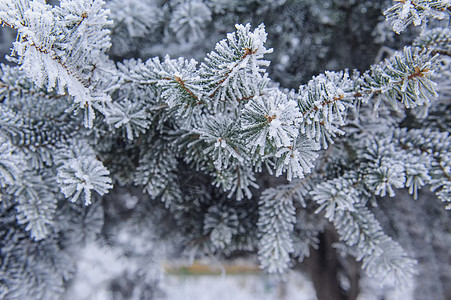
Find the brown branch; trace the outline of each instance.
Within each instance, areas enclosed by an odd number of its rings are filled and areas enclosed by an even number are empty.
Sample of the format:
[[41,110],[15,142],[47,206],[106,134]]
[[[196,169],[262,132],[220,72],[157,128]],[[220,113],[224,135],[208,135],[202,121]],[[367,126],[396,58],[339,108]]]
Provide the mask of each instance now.
[[[330,104],[340,100],[342,100],[344,99],[344,95],[339,95],[338,97],[334,97],[332,100],[328,100],[321,102],[321,106],[323,107]],[[316,106],[314,106],[314,107],[307,111],[303,112],[303,116],[304,116],[313,112],[314,111],[318,111],[320,108]],[[356,93],[355,95],[357,94],[361,95],[360,93]]]
[[438,165],[440,169],[443,173],[443,174],[449,182],[450,180],[451,182],[451,177],[447,172],[447,170],[439,163],[443,161],[437,157],[434,157],[438,163]]
[[433,55],[437,54],[447,56],[451,56],[451,52],[450,52],[443,50],[434,50],[430,53]]
[[[14,26],[3,20],[0,20],[0,25],[9,27],[10,28],[14,29],[18,29],[18,28]],[[25,25],[21,23],[24,27]]]
[[[59,64],[65,69],[68,74],[72,76],[80,82],[85,88],[89,88],[89,84],[82,79],[76,74],[73,73],[62,60],[61,58],[54,53],[51,53],[45,49],[41,46],[37,45],[33,42],[30,42],[29,45],[34,47],[40,52],[50,56],[50,58],[57,62]],[[24,41],[28,41],[26,37],[23,37]]]
[[439,162],[438,164],[443,173],[449,182],[450,180],[451,182],[451,176],[447,174],[449,173],[446,172],[446,170]]
[[[39,45],[37,45],[32,41],[30,41],[29,45],[35,47],[35,49],[44,54],[49,55],[51,59],[52,59],[62,66],[66,71],[68,74],[72,76],[80,82],[85,88],[89,88],[89,84],[87,83],[77,75],[73,73],[67,65],[63,62],[61,58],[54,53],[50,53],[50,52]],[[4,20],[0,20],[0,25],[5,26],[18,30],[19,28],[9,23]],[[85,12],[81,14],[82,18],[75,26],[79,26],[84,19],[87,18],[87,13]],[[26,42],[28,41],[27,36],[22,36],[22,40]],[[19,23],[23,26],[26,27],[26,24],[22,23]]]
[[77,28],[88,16],[89,15],[85,12],[84,11],[81,15],[82,18],[81,19],[76,25]]
[[[424,73],[429,71],[429,69],[427,68],[421,69],[417,66],[415,66],[414,69],[414,73],[410,74],[407,78],[407,80],[411,80],[418,77],[424,77],[425,75]],[[355,92],[353,96],[354,96],[355,99],[361,97],[365,94],[377,94],[382,93],[382,89],[378,89],[380,90],[370,91],[359,91]],[[344,95],[340,95],[337,97],[333,97],[333,99],[321,102],[321,106],[323,107],[327,105],[329,105],[337,101],[343,100],[345,97]],[[310,110],[303,112],[303,116],[310,114],[315,111],[317,111],[321,108],[317,106],[313,106]],[[401,85],[403,84],[405,79],[402,79],[402,80],[395,82],[394,81],[394,85]]]
[[[414,68],[415,72],[407,77],[408,79],[409,80],[410,80],[417,77],[424,77],[424,73],[422,72],[428,72],[429,70],[430,69],[426,68],[422,70],[420,70],[418,66],[415,66]],[[400,84],[404,83],[403,82],[403,80],[402,80]]]
[[273,120],[277,118],[277,116],[275,114],[271,116],[270,116],[266,114],[265,115],[266,120],[267,118],[267,123],[271,123],[272,121]]
[[209,95],[210,99],[211,97],[212,99],[219,89],[221,84],[226,81],[233,69],[237,67],[241,61],[245,59],[248,55],[255,54],[258,50],[258,48],[254,50],[251,49],[246,47],[244,50],[245,50],[244,54],[241,56],[238,62],[237,61],[231,70],[230,70],[225,74],[223,79],[222,79],[218,82],[216,87],[212,94]]
[[[407,77],[407,80],[411,80],[418,77],[425,77],[424,73],[430,71],[430,69],[428,68],[421,69],[417,66],[415,66],[414,69],[415,71]],[[377,89],[379,90],[365,91],[359,91],[354,94],[354,98],[358,98],[364,96],[364,94],[378,94],[382,93],[382,89]],[[393,85],[400,85],[404,84],[405,79],[402,79],[398,81],[393,83]]]
[[[179,83],[182,88],[190,95],[195,99],[197,100],[197,103],[198,105],[203,103],[204,102],[200,101],[198,97],[190,90],[186,87],[184,82],[180,77],[176,76],[174,76],[176,82]],[[162,78],[165,79],[167,78]]]
[[253,95],[246,97],[244,97],[236,99],[236,101],[241,102],[241,101],[250,100],[257,96],[262,96],[265,94],[261,94],[257,95]]
[[[451,6],[447,6],[449,7],[435,8],[432,9],[442,12],[446,12],[445,11],[451,12]],[[416,9],[418,8],[418,4],[412,1],[410,4]],[[398,2],[404,4],[406,3],[406,0],[395,0],[393,1]]]

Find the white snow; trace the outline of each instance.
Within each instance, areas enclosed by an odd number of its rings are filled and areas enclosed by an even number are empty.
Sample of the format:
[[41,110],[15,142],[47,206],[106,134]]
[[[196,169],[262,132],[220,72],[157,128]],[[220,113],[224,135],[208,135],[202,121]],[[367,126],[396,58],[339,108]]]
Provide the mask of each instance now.
[[312,300],[317,299],[315,291],[312,284],[305,275],[298,272],[291,272],[288,277],[286,282],[279,282],[276,278],[261,274],[255,275],[243,275],[193,276],[181,276],[173,275],[167,276],[163,284],[163,288],[168,299],[175,300],[244,300]]
[[[159,285],[164,294],[156,299],[161,300],[165,299],[172,300],[298,300],[317,300],[313,284],[306,275],[298,271],[289,271],[283,283],[276,278],[263,273],[236,275],[183,275],[165,274]],[[126,271],[133,272],[138,268],[136,261],[124,259],[122,253],[118,250],[104,247],[95,242],[87,244],[80,252],[80,256],[77,267],[78,271],[64,298],[68,300],[108,300],[112,299],[110,284]],[[361,282],[361,292],[357,300],[376,300],[380,299],[393,300],[414,300],[413,286],[398,290],[381,288],[372,278],[364,277]]]

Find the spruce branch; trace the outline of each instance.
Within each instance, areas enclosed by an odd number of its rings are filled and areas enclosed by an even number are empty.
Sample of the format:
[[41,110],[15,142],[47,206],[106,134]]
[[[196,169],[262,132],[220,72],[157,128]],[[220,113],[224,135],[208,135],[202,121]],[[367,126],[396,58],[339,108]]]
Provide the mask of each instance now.
[[245,165],[238,165],[234,166],[230,166],[226,169],[220,170],[221,171],[216,170],[211,173],[214,179],[212,183],[214,186],[219,187],[224,191],[228,192],[227,197],[230,198],[235,197],[236,201],[240,201],[245,198],[252,199],[252,192],[250,188],[258,188],[259,186],[256,181],[255,172],[249,167]]
[[1,232],[1,248],[2,260],[0,264],[0,275],[3,280],[3,286],[7,288],[2,290],[2,297],[14,299],[28,299],[32,298],[49,299],[58,299],[64,294],[64,282],[71,278],[70,274],[74,271],[74,266],[68,253],[62,250],[54,239],[49,239],[37,241],[27,238],[26,234],[23,230],[11,228],[10,230]]
[[338,211],[353,211],[356,204],[360,202],[360,192],[355,188],[355,184],[353,180],[341,177],[318,184],[310,193],[312,200],[316,202],[319,206],[314,213],[318,213],[325,209],[325,217],[331,221],[334,219],[335,215]]
[[71,144],[62,144],[57,152],[55,160],[57,167],[56,181],[65,197],[70,199],[71,203],[77,201],[81,194],[84,193],[84,205],[91,205],[92,191],[96,192],[100,195],[105,195],[112,186],[112,182],[109,176],[110,173],[96,157],[92,149],[82,141]]
[[17,97],[23,98],[24,97],[43,98],[50,99],[67,98],[68,94],[67,93],[60,95],[54,92],[50,92],[43,88],[35,86],[33,82],[26,77],[24,72],[17,67],[12,67],[7,65],[1,64],[0,67],[0,102],[7,101],[12,98]]
[[222,250],[231,245],[234,236],[238,234],[239,229],[239,225],[238,212],[234,209],[226,206],[218,205],[214,205],[209,208],[205,216],[203,223],[203,229],[204,233],[209,235],[211,243],[213,247],[212,251]]
[[386,10],[384,13],[387,19],[392,21],[393,30],[398,34],[404,30],[408,26],[413,23],[416,26],[423,25],[424,28],[429,18],[443,19],[450,16],[451,12],[451,3],[447,0],[395,0],[396,4]]
[[436,28],[434,29],[430,29],[425,31],[417,38],[413,41],[413,46],[421,48],[425,52],[431,52],[432,55],[438,54],[446,56],[451,56],[451,28]]
[[[217,170],[227,169],[230,165],[242,164],[245,159],[249,160],[247,145],[243,143],[243,140],[240,125],[235,121],[230,119],[230,116],[226,115],[216,115],[214,118],[212,117],[205,120],[205,121],[199,129],[195,129],[192,133],[199,134],[198,142],[201,143],[203,150],[203,154],[207,156],[207,157]],[[190,144],[194,146],[194,143]]]
[[302,122],[302,117],[298,109],[294,100],[288,99],[286,95],[279,91],[276,90],[268,92],[267,96],[259,97],[253,97],[245,106],[242,112],[242,128],[244,135],[253,146],[251,151],[257,151],[264,156],[267,145],[270,147],[269,152],[271,152],[272,148],[278,149],[282,147],[289,147],[297,137],[299,132],[298,127]]
[[312,141],[304,135],[299,135],[293,142],[292,144],[286,147],[283,147],[276,152],[274,161],[275,175],[279,176],[286,172],[287,181],[291,181],[296,178],[304,178],[306,174],[310,173],[314,167],[314,162],[319,155],[318,150],[320,150],[320,145]]
[[[259,84],[266,81],[260,74],[266,71],[262,68],[269,65],[268,61],[262,59],[264,54],[271,53],[273,49],[267,49],[263,46],[266,41],[266,33],[263,25],[261,25],[252,32],[250,30],[250,23],[244,26],[236,24],[236,32],[227,35],[227,39],[223,40],[216,44],[215,51],[208,54],[201,66],[200,74],[208,88],[207,95],[213,102],[211,106],[216,111],[220,102],[231,102],[227,105],[236,106],[239,99],[246,98],[259,93],[254,92],[259,89]],[[254,86],[254,90],[249,88]]]
[[165,206],[175,210],[182,197],[182,193],[179,186],[176,171],[179,165],[177,159],[174,154],[174,146],[171,142],[164,139],[158,139],[152,140],[145,147],[147,152],[141,153],[139,160],[139,164],[134,175],[134,181],[136,185],[142,186],[144,191],[153,199],[160,197]]
[[257,225],[260,230],[260,236],[258,256],[260,261],[261,268],[265,269],[270,273],[275,273],[280,275],[285,273],[289,266],[290,260],[290,253],[294,252],[293,245],[293,241],[291,235],[293,231],[296,218],[296,212],[290,190],[268,189],[262,193],[259,203],[259,219]]
[[[108,25],[114,27],[113,37],[126,42],[140,42],[138,53],[154,54],[155,47],[148,47],[147,40],[157,40],[167,31],[176,33],[176,39],[186,32],[200,37],[201,29],[221,5],[217,3],[164,3],[152,10],[135,1],[144,11],[128,13],[133,1],[125,0],[123,11],[111,13],[118,22],[112,26],[102,0],[63,0],[53,7],[40,0],[6,0],[0,3],[1,24],[17,29],[18,37],[12,48],[20,67],[1,66],[0,90],[0,194],[2,198],[0,214],[0,292],[5,281],[11,298],[49,297],[40,287],[49,283],[59,289],[66,278],[57,273],[43,279],[37,271],[53,269],[30,254],[41,246],[17,231],[29,231],[33,239],[72,246],[85,240],[85,226],[92,233],[99,233],[103,222],[102,201],[86,208],[94,199],[93,192],[104,196],[116,183],[128,190],[134,185],[144,190],[152,199],[162,200],[167,210],[154,201],[139,201],[131,205],[139,208],[135,214],[125,202],[127,213],[148,220],[149,210],[170,218],[170,229],[180,230],[183,243],[211,253],[232,254],[257,251],[261,267],[282,276],[290,266],[292,258],[305,256],[328,220],[334,224],[345,248],[363,262],[363,266],[371,275],[406,278],[414,274],[415,264],[397,242],[385,234],[369,206],[384,197],[394,197],[400,188],[405,188],[417,199],[420,189],[430,184],[440,198],[449,205],[451,167],[449,134],[427,129],[398,129],[402,126],[420,127],[417,121],[407,125],[417,114],[402,113],[419,106],[433,109],[432,99],[440,88],[434,81],[442,80],[448,72],[449,30],[424,31],[413,47],[405,48],[363,74],[326,71],[300,86],[297,93],[280,88],[268,76],[264,56],[273,51],[265,46],[267,36],[264,26],[239,25],[202,60],[175,58],[125,59],[113,51],[108,54],[118,61],[116,68],[106,54],[110,42]],[[439,3],[448,5],[448,1],[402,0],[393,12],[401,22],[398,29],[410,22],[422,23],[438,9],[429,7],[419,14],[419,3]],[[311,220],[306,220],[312,204],[317,206],[316,214],[324,211],[325,218],[303,231]],[[277,185],[268,175],[285,176],[289,184]],[[20,291],[19,281],[26,281],[34,295]],[[84,129],[81,119],[73,116],[73,110],[86,112]],[[114,10],[123,5],[115,0],[107,4]],[[265,4],[265,9],[277,7],[285,10],[282,4]],[[57,249],[49,247],[49,259],[55,258]],[[94,109],[103,114],[94,122]],[[56,202],[64,196],[72,201],[59,201],[57,214]],[[267,188],[255,202],[260,187]],[[239,4],[226,4],[235,9],[245,7]],[[379,114],[379,120],[370,112],[372,108]],[[200,14],[198,19],[189,18],[196,12]],[[262,172],[264,166],[270,174]],[[34,266],[24,264],[25,259]]]
[[402,52],[397,52],[391,57],[387,59],[381,64],[372,66],[370,71],[364,73],[359,81],[360,86],[358,91],[359,96],[363,96],[363,101],[375,95],[377,96],[375,107],[379,105],[380,99],[380,95],[384,95],[385,99],[397,110],[400,110],[400,102],[407,108],[412,108],[429,103],[431,97],[437,97],[436,88],[437,84],[431,80],[431,76],[434,72],[438,55],[432,55],[428,53],[421,53],[419,48],[405,47]]
[[325,210],[325,216],[329,221],[333,223],[337,231],[340,236],[340,240],[350,248],[350,252],[359,260],[363,261],[362,267],[367,271],[369,275],[377,278],[386,283],[405,284],[416,274],[416,261],[408,257],[406,253],[399,244],[385,234],[376,218],[365,205],[367,198],[366,192],[362,188],[355,176],[359,174],[347,173],[345,176],[330,180],[316,185],[310,192],[312,199],[320,205],[315,213]]
[[299,107],[303,117],[303,121],[300,125],[300,131],[320,144],[323,149],[327,148],[328,143],[333,143],[332,138],[339,134],[345,134],[337,127],[345,124],[347,110],[353,106],[355,90],[353,81],[349,77],[348,72],[326,72],[315,77],[306,84],[299,87],[298,95],[295,96]]
[[203,100],[205,93],[201,84],[200,78],[197,74],[197,63],[194,59],[186,60],[182,58],[176,59],[172,59],[167,55],[162,62],[159,58],[153,58],[148,60],[144,63],[140,60],[129,60],[118,65],[122,82],[120,84],[132,84],[130,85],[146,88],[151,88],[158,91],[161,99],[157,99],[159,106],[163,105],[176,113],[180,117],[186,117],[194,107],[205,104]]
[[14,87],[0,90],[0,97],[4,98],[0,105],[0,110],[2,113],[0,119],[0,132],[21,152],[30,160],[32,165],[41,167],[45,165],[52,166],[52,153],[58,143],[63,142],[79,133],[82,127],[81,121],[76,117],[66,113],[66,109],[71,105],[66,101],[68,97],[55,97],[56,93],[44,91],[40,88],[35,86],[33,82],[26,77],[25,72],[21,71],[18,67],[8,67],[2,64],[2,80],[8,82],[8,86]]
[[77,201],[81,193],[84,192],[84,201],[85,205],[91,204],[91,190],[96,191],[99,195],[104,195],[108,190],[112,188],[111,179],[108,177],[109,173],[102,164],[102,163],[89,157],[81,161],[78,159],[72,159],[63,164],[58,170],[57,181],[61,188],[61,190],[67,198],[71,197],[70,201],[73,202]]
[[30,232],[32,238],[37,241],[48,237],[54,232],[54,218],[56,213],[57,201],[57,197],[55,191],[52,191],[51,186],[39,175],[32,172],[26,172],[22,178],[11,188],[10,192],[15,196],[17,215],[17,220],[19,224],[26,224],[25,230]]
[[136,101],[131,101],[126,98],[121,101],[111,103],[104,109],[104,113],[106,118],[106,122],[114,126],[114,128],[123,128],[126,136],[128,140],[132,140],[135,138],[139,137],[140,134],[144,134],[150,126],[150,122],[145,103]]
[[23,169],[25,169],[25,158],[21,155],[15,151],[15,149],[11,143],[0,135],[0,187],[3,188],[16,184],[20,179],[22,175]]
[[[447,203],[450,202],[451,196],[450,190],[451,184],[451,162],[449,153],[451,149],[451,139],[448,132],[443,132],[433,131],[429,129],[414,129],[409,131],[403,130],[397,131],[397,137],[402,147],[407,150],[412,151],[416,150],[426,156],[429,163],[424,165],[428,168],[427,178],[420,178],[426,181],[427,184],[431,184],[431,188],[443,202]],[[446,209],[451,210],[451,205],[447,204]]]
[[369,275],[380,279],[382,282],[400,285],[407,285],[417,272],[417,263],[414,259],[410,258],[398,243],[384,233],[379,223],[371,212],[364,206],[356,204],[353,211],[343,210],[338,211],[334,217],[333,222],[342,241],[347,245],[356,251],[357,259],[363,261],[362,268],[367,271]]
[[267,189],[263,191],[260,197],[258,210],[259,216],[257,226],[259,231],[258,257],[260,262],[260,266],[268,272],[284,276],[290,265],[290,255],[293,254],[295,245],[294,227],[297,221],[296,206],[297,202],[305,206],[304,197],[312,187],[310,179],[306,179],[294,181],[289,184]]
[[[106,13],[101,7],[103,2],[99,0],[84,1],[80,7],[72,0],[61,1],[60,7],[52,7],[40,1],[21,1],[4,1],[0,6],[0,19],[2,23],[17,30],[18,34],[17,40],[13,45],[13,53],[19,57],[18,61],[22,68],[38,87],[44,87],[49,91],[55,89],[62,95],[66,93],[65,88],[74,99],[74,103],[85,112],[85,127],[92,127],[94,118],[94,107],[104,102],[110,102],[109,96],[95,89],[90,82],[92,72],[98,64],[105,65],[107,59],[104,53],[109,46],[108,30],[102,29],[103,24],[107,24]],[[79,50],[83,47],[84,51]]]

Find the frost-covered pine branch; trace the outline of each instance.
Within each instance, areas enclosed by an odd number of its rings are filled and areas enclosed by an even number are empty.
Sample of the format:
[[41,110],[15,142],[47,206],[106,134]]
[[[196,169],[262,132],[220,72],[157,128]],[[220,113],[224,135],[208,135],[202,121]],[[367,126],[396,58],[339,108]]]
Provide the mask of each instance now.
[[109,172],[103,165],[94,155],[94,151],[90,149],[89,145],[78,142],[72,142],[70,147],[60,147],[58,154],[58,161],[56,181],[65,197],[70,199],[71,202],[76,202],[83,192],[85,205],[91,204],[91,194],[93,190],[100,195],[104,195],[108,190],[112,188],[112,182],[109,176]]
[[266,190],[262,195],[260,206],[260,216],[258,225],[261,230],[261,238],[259,250],[259,257],[262,268],[267,269],[269,273],[276,273],[283,274],[288,269],[290,261],[290,255],[293,251],[293,242],[291,236],[296,218],[295,215],[295,208],[293,204],[293,199],[289,195],[285,196],[283,191],[271,190]]
[[[283,276],[297,258],[301,260],[310,253],[309,247],[325,247],[321,234],[338,232],[340,249],[362,262],[363,269],[372,276],[408,281],[417,272],[414,256],[388,225],[390,216],[378,208],[396,200],[403,188],[415,199],[421,198],[422,190],[431,187],[449,210],[450,180],[449,92],[449,28],[428,28],[410,45],[363,71],[323,71],[305,82],[296,81],[297,90],[287,90],[270,78],[271,38],[263,24],[254,28],[248,24],[228,28],[214,18],[251,15],[248,1],[162,1],[134,1],[64,0],[53,6],[41,0],[0,2],[0,22],[18,33],[7,65],[0,65],[0,229],[1,241],[0,292],[8,297],[57,297],[70,279],[71,266],[63,267],[69,249],[102,232],[103,215],[116,214],[108,223],[125,218],[147,225],[155,210],[165,222],[155,230],[168,237],[174,237],[195,256],[209,254],[230,256],[250,252],[256,254],[263,269]],[[398,1],[387,13],[399,32],[411,23],[418,25],[431,17],[442,18],[449,14],[449,1],[412,1]],[[180,50],[162,49],[168,40],[196,48],[214,30],[221,33],[221,39],[209,53],[197,53],[195,58],[171,57]],[[328,2],[332,8],[319,14],[322,4],[302,1],[293,10],[307,8],[326,27],[339,26],[336,3]],[[290,1],[254,2],[259,16],[285,10]],[[295,38],[278,48],[284,61],[290,61],[289,48],[300,44]],[[122,199],[120,189],[139,194],[139,200]],[[294,22],[290,30],[297,32],[301,26]],[[27,291],[20,290],[20,282],[27,282]],[[367,1],[355,6],[366,9]],[[287,71],[288,62],[278,66]]]
[[15,153],[14,148],[6,139],[0,136],[0,155],[1,159],[0,166],[0,187],[5,188],[8,186],[14,185],[22,176],[23,169],[20,167],[24,167],[24,158],[19,153]]
[[407,108],[411,108],[428,103],[430,99],[437,96],[435,89],[437,84],[431,80],[438,56],[427,53],[423,53],[417,48],[405,47],[402,52],[398,52],[381,64],[372,66],[371,71],[362,75],[359,95],[362,94],[367,95],[370,97],[376,96],[377,100],[375,104],[377,107],[381,94],[395,109],[400,110],[399,105],[403,105]]
[[258,255],[261,267],[269,272],[284,276],[291,264],[291,256],[295,251],[295,245],[293,239],[295,238],[294,231],[297,217],[295,201],[305,206],[305,202],[304,197],[310,187],[310,181],[308,179],[295,181],[288,185],[268,189],[263,192],[260,198],[259,205],[259,218],[257,226],[259,227],[259,246]]
[[396,0],[397,3],[384,12],[388,20],[392,20],[393,30],[399,34],[402,31],[411,24],[417,26],[421,25],[426,26],[427,20],[430,18],[443,19],[450,16],[451,10],[451,3],[447,0]]
[[104,2],[100,0],[91,0],[78,3],[74,1],[61,1],[59,6],[53,7],[42,1],[34,1],[22,0],[20,1],[4,1],[0,7],[0,20],[2,24],[17,30],[18,34],[16,42],[14,42],[12,56],[17,56],[17,62],[38,87],[43,87],[49,91],[55,89],[59,95],[63,95],[67,92],[74,100],[74,109],[83,111],[85,115],[85,124],[88,128],[93,126],[94,114],[94,108],[101,108],[104,102],[110,101],[109,95],[96,88],[99,70],[108,69],[108,59],[104,52],[110,47],[109,30],[105,28],[109,23],[107,19],[106,11],[102,7]]

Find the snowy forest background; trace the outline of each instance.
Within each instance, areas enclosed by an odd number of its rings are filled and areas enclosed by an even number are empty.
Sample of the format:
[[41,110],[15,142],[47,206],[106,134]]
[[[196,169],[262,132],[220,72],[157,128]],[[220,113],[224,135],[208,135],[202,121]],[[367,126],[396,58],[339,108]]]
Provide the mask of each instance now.
[[0,57],[0,299],[89,299],[86,287],[79,287],[85,268],[80,264],[104,260],[114,273],[102,284],[105,299],[150,299],[167,297],[167,262],[192,262],[199,259],[214,266],[237,262],[257,266],[275,282],[304,280],[291,272],[307,274],[319,299],[382,299],[388,290],[409,287],[415,299],[451,299],[451,222],[449,216],[451,197],[450,78],[451,34],[449,27],[451,2],[430,0],[375,1],[359,0],[203,0],[53,0],[1,0],[0,5]]

